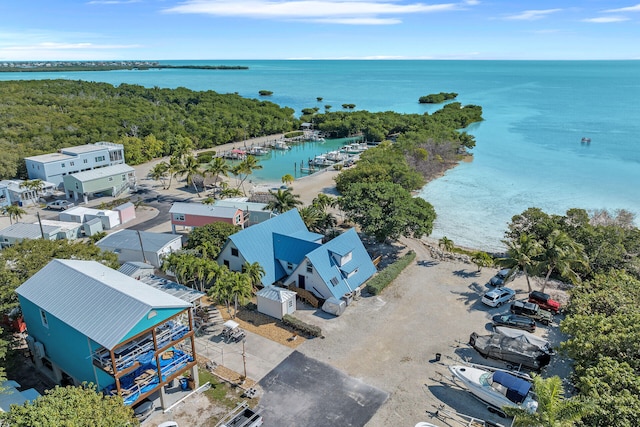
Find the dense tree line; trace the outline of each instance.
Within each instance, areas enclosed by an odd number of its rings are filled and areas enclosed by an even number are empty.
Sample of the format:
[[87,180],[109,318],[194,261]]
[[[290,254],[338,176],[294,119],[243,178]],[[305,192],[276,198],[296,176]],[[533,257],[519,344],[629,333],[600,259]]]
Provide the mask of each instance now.
[[60,80],[0,81],[0,118],[0,148],[4,154],[0,159],[0,178],[26,174],[20,160],[27,156],[53,152],[63,147],[103,141],[120,142],[124,144],[128,163],[135,164],[150,160],[151,158],[172,153],[172,147],[180,142],[180,138],[189,138],[197,149],[206,148],[251,137],[274,134],[298,128],[298,123],[291,108],[283,108],[271,102],[244,98],[236,94],[219,94],[213,91],[194,91],[181,87],[176,89],[146,88],[138,85],[122,84],[116,87],[106,83]]
[[459,94],[453,92],[449,93],[441,92],[437,94],[431,94],[419,97],[419,103],[441,103],[445,101],[455,99]]
[[521,214],[514,216],[507,232],[508,256],[504,259],[523,269],[527,275],[553,276],[573,283],[570,293],[571,298],[560,328],[570,337],[560,347],[574,362],[574,383],[581,399],[591,403],[592,409],[579,423],[585,426],[616,426],[627,427],[640,425],[640,273],[638,257],[640,250],[640,230],[633,225],[633,215],[621,210],[614,215],[603,210],[590,215],[583,209],[569,209],[565,215],[550,215],[536,208],[530,208]]
[[368,141],[383,141],[391,135],[407,134],[414,133],[425,140],[435,140],[442,143],[446,141],[455,146],[460,146],[471,148],[475,145],[475,140],[467,134],[459,131],[472,123],[482,121],[482,107],[472,105],[462,106],[458,101],[447,105],[432,114],[403,114],[390,111],[373,113],[367,111],[339,112],[326,112],[322,114],[314,114],[316,109],[304,109],[301,121],[313,122],[315,127],[331,137],[345,137],[360,134]]

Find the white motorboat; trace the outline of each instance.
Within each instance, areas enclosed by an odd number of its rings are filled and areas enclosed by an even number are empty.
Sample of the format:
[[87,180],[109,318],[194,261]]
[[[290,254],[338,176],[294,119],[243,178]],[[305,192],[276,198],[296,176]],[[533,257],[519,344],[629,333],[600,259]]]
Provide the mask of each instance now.
[[269,154],[269,149],[265,147],[255,146],[256,147],[251,147],[249,150],[249,154],[256,156],[260,156]]
[[291,148],[285,141],[281,140],[278,140],[274,142],[273,148],[277,150],[288,150]]
[[498,371],[492,372],[477,368],[461,365],[448,366],[454,376],[454,380],[458,380],[466,388],[477,398],[494,408],[501,409],[506,406],[521,408],[531,413],[537,411],[538,403],[534,398],[531,390],[532,384],[524,379],[518,378],[504,371]]
[[345,154],[338,151],[330,151],[325,155],[326,159],[327,160],[333,162],[338,162],[344,160],[346,160],[348,156]]

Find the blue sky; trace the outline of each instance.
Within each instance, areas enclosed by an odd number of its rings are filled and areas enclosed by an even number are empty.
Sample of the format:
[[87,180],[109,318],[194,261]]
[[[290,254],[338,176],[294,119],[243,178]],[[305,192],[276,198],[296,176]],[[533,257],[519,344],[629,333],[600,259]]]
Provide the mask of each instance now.
[[364,0],[68,0],[5,0],[0,3],[0,60],[94,60],[251,59],[640,59],[640,0],[623,1],[613,0],[550,1],[544,0],[464,0],[458,1]]

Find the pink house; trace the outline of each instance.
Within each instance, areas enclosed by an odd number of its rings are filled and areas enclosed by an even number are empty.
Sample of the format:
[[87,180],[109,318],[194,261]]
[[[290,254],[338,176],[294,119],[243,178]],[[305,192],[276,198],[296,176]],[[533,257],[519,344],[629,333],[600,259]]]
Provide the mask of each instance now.
[[249,213],[238,208],[207,205],[199,203],[191,203],[175,202],[170,210],[172,231],[175,235],[177,226],[188,227],[194,228],[215,222],[224,222],[244,228],[244,224],[249,220]]

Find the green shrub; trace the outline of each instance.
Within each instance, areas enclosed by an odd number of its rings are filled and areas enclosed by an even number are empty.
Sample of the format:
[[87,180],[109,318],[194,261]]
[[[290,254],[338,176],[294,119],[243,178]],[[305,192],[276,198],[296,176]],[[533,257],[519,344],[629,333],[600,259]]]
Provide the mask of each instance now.
[[367,283],[366,288],[368,292],[374,295],[380,294],[410,263],[414,261],[416,254],[415,252],[411,250],[401,257],[395,262],[387,267],[376,275]]
[[304,132],[302,131],[293,131],[289,132],[288,131],[285,135],[284,133],[284,138],[293,138],[298,137],[304,135]]
[[314,325],[307,324],[299,319],[287,314],[285,314],[282,319],[283,323],[304,334],[314,337],[322,337],[322,332],[321,328]]

